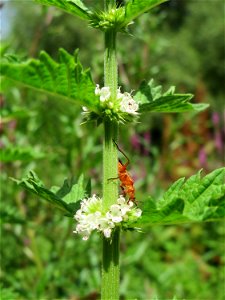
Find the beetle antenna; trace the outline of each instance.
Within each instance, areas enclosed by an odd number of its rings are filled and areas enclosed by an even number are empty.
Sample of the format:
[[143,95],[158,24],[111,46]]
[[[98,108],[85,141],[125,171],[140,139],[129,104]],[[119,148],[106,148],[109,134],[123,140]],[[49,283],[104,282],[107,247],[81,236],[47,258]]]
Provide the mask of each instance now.
[[127,156],[123,151],[118,145],[113,138],[113,141],[117,148],[119,152],[121,152],[127,160],[126,167],[130,162],[130,161],[128,157]]

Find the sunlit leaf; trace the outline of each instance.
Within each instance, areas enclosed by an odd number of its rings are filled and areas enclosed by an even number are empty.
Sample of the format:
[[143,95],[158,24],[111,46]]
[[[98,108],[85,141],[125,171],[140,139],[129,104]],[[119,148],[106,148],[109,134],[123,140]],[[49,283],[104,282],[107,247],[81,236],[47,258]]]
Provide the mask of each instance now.
[[77,183],[74,183],[73,180],[69,181],[68,179],[65,180],[63,185],[62,188],[59,189],[56,194],[61,198],[68,204],[71,203],[75,203],[85,197],[85,191],[83,187],[84,185],[84,179],[83,175],[81,175],[78,180]]
[[131,0],[129,1],[128,1],[125,7],[125,23],[128,24],[142,14],[146,12],[152,8],[164,2],[169,1],[167,0]]
[[50,6],[54,6],[63,10],[66,12],[79,17],[82,19],[87,20],[89,20],[89,16],[90,12],[88,9],[81,0],[34,0],[37,2],[44,5]]
[[45,188],[43,184],[37,176],[32,170],[27,177],[21,180],[12,179],[18,184],[30,192],[47,201],[64,212],[67,216],[72,217],[80,205],[79,201],[84,197],[86,193],[83,184],[83,176],[80,176],[77,183],[71,181],[65,180],[61,188],[55,187],[51,189]]
[[77,50],[73,56],[71,55],[63,49],[59,49],[59,62],[54,61],[46,52],[42,51],[40,54],[39,59],[30,59],[25,62],[12,62],[4,61],[2,62],[0,74],[6,78],[20,84],[22,84],[28,87],[51,95],[55,97],[60,97],[64,99],[75,103],[77,102],[81,105],[89,108],[94,111],[97,111],[98,100],[94,93],[95,86],[91,78],[90,71],[88,70],[83,70],[82,66],[77,55]]
[[201,111],[205,109],[210,105],[202,103],[200,104],[194,104],[189,102],[193,98],[193,94],[175,94],[175,87],[171,87],[169,90],[162,94],[162,86],[155,86],[153,79],[149,83],[143,82],[134,97],[134,98],[139,104],[139,112],[142,113],[152,112],[171,113],[176,113],[190,111]]
[[146,227],[157,224],[162,225],[207,221],[218,221],[225,218],[225,168],[220,168],[203,177],[201,175],[201,170],[195,175],[191,176],[188,180],[181,178],[172,185],[158,202],[151,198],[147,199],[143,207],[143,215],[134,226],[141,227]]

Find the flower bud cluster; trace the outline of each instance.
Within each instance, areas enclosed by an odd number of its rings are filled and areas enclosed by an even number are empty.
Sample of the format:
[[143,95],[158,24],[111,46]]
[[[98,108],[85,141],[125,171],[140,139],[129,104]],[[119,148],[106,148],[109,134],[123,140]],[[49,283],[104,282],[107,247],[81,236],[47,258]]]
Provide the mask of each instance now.
[[128,24],[125,23],[125,12],[124,7],[115,8],[117,7],[113,8],[109,9],[111,10],[104,12],[106,11],[100,12],[102,11],[92,12],[92,17],[90,23],[91,27],[97,28],[105,32],[106,31],[114,29],[118,32],[119,31],[126,31],[126,28]]
[[95,95],[99,96],[100,98],[100,102],[102,107],[108,108],[114,110],[115,112],[119,112],[119,111],[133,115],[137,115],[138,113],[137,112],[139,107],[137,103],[132,97],[131,93],[126,93],[128,92],[122,93],[119,87],[117,90],[117,93],[115,101],[111,98],[111,94],[110,87],[102,87],[101,89],[97,83],[95,90]]
[[103,211],[102,206],[102,199],[98,197],[94,194],[93,196],[87,199],[83,199],[81,202],[81,207],[76,213],[74,217],[77,222],[75,233],[82,235],[83,240],[87,240],[94,229],[101,233],[107,238],[110,238],[113,230],[117,226],[124,226],[122,225],[129,221],[134,221],[140,217],[142,213],[141,209],[134,207],[133,201],[127,202],[125,198],[121,196],[117,199],[117,203],[112,205],[107,212]]

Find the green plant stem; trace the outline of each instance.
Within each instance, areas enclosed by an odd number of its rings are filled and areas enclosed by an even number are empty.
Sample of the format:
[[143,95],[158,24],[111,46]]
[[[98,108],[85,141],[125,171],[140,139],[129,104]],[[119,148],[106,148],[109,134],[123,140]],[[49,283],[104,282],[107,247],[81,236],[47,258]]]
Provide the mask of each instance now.
[[113,204],[115,203],[118,197],[118,181],[116,180],[108,180],[111,178],[117,178],[118,176],[118,158],[117,149],[114,144],[112,140],[117,140],[117,136],[118,128],[117,124],[109,121],[107,123],[107,120],[104,124],[104,128],[105,134],[103,148],[103,207],[106,211]]
[[117,89],[118,83],[118,69],[117,65],[116,48],[116,37],[117,33],[113,30],[105,32],[105,43],[104,64],[104,86],[106,86],[110,87],[111,91],[112,98],[116,98]]
[[[104,122],[104,133],[103,156],[103,209],[108,210],[111,205],[115,203],[118,197],[118,180],[108,180],[111,178],[116,178],[118,175],[118,156],[117,149],[113,141],[113,140],[117,141],[118,137],[118,124],[109,120]],[[119,299],[119,276],[120,272],[119,263],[119,252],[120,230],[117,228],[110,239],[103,238],[102,274],[102,279],[101,300],[115,300]],[[116,53],[116,32],[112,31],[105,32],[105,43],[104,66],[104,86],[110,87],[112,99],[116,98],[118,82],[118,75]],[[105,5],[106,9],[111,7],[114,1],[105,1]]]
[[104,238],[103,241],[103,250],[102,273],[102,283],[101,296],[101,300],[119,300],[119,278],[120,272],[119,259],[119,255],[120,233],[120,229],[116,229],[113,235],[111,240]]
[[[118,171],[117,167],[118,163],[117,150],[113,142],[113,139],[117,140],[117,134],[118,128],[117,124],[109,121],[104,123],[105,132],[105,136],[103,150],[103,206],[107,211],[111,204],[115,203],[118,197],[118,184],[116,180],[107,180],[111,178],[116,178],[118,175]],[[103,245],[102,268],[102,300],[115,300],[119,299],[119,276],[120,272],[119,267],[119,241],[120,231],[118,228],[111,237],[113,238],[109,239],[103,238]]]
[[[113,139],[117,140],[118,125],[115,123],[107,120],[104,124],[104,129],[105,133],[103,149],[103,207],[106,211],[113,204],[115,203],[118,197],[118,180],[108,180],[111,178],[116,178],[118,175],[118,158],[117,149],[113,143]],[[103,238],[103,246],[102,269],[102,300],[115,300],[119,299],[119,236],[120,234],[119,229],[114,232],[111,239]]]

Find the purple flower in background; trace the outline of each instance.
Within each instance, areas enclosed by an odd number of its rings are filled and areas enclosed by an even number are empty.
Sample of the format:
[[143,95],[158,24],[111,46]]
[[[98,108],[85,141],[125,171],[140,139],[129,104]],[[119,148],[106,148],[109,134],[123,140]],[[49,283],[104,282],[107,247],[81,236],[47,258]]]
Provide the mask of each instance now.
[[[144,148],[144,155],[148,155],[149,153],[149,149],[151,141],[151,136],[150,131],[148,131],[144,133],[144,137],[145,143]],[[145,145],[147,145],[147,147],[146,149]]]
[[199,152],[198,158],[199,156],[199,162],[201,167],[206,167],[207,163],[207,157],[206,152],[204,148],[205,147],[202,147]]
[[215,140],[215,145],[217,149],[220,153],[223,151],[223,146],[222,135],[220,131],[218,129],[215,133],[214,142]]
[[139,136],[137,134],[133,134],[135,135],[132,135],[131,140],[132,147],[136,150],[139,150],[140,146]]
[[213,112],[212,117],[212,121],[215,126],[218,125],[219,125],[220,119],[219,113],[215,112]]
[[222,153],[223,151],[223,134],[224,128],[221,129],[220,126],[220,117],[219,113],[215,112],[214,112],[212,116],[212,121],[214,125],[214,129],[215,131],[214,136],[214,140],[215,146],[219,153]]

